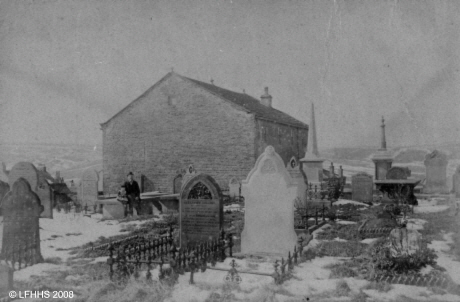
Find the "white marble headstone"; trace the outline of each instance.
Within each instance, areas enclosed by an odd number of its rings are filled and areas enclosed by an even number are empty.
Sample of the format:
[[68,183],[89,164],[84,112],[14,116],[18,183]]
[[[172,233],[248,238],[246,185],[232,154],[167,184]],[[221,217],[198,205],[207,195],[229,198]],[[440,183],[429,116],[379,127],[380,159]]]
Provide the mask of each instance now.
[[242,183],[242,194],[245,198],[245,222],[243,231],[241,237],[241,252],[244,254],[261,254],[286,257],[289,251],[293,251],[297,238],[294,228],[294,203],[297,193],[297,189],[294,181],[286,169],[282,159],[275,151],[272,146],[268,146],[263,154],[260,155],[254,167]]
[[296,185],[297,189],[297,197],[303,202],[307,201],[306,200],[306,194],[307,186],[305,182],[304,178],[300,170],[300,166],[298,162],[295,157],[292,157],[290,161],[287,163],[286,168],[288,172],[293,179]]
[[240,195],[240,183],[237,178],[234,177],[230,179],[229,186],[229,196],[231,197],[235,197]]

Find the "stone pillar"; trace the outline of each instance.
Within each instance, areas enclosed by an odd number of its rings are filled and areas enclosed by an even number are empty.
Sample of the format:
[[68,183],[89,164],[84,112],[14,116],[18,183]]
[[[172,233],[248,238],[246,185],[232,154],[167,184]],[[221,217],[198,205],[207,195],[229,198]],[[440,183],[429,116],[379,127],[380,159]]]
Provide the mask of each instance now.
[[381,146],[377,153],[373,155],[372,160],[375,166],[375,180],[386,180],[386,175],[389,170],[392,166],[393,158],[392,154],[387,150],[386,146],[385,127],[384,119],[382,116],[381,135]]

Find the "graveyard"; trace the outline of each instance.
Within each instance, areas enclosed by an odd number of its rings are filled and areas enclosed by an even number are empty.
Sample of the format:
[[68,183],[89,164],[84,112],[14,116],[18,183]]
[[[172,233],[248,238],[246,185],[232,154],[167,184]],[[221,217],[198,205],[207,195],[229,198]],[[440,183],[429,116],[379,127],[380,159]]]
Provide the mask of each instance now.
[[[446,193],[446,161],[439,151],[426,154],[427,169],[432,166],[430,159],[436,160],[434,173],[441,179],[428,182],[425,191],[414,192],[420,180],[412,178],[409,168],[387,165],[391,158],[382,156],[382,148],[377,152],[376,175],[365,168],[348,176],[346,164],[337,169],[332,162],[326,171],[317,164],[324,161],[312,142],[303,159],[292,158],[286,165],[271,145],[266,148],[244,180],[232,178],[224,191],[212,176],[202,173],[193,166],[188,166],[180,184],[174,183],[178,194],[164,194],[160,192],[143,192],[140,199],[152,206],[139,208],[141,212],[125,217],[122,203],[112,196],[105,197],[98,194],[99,174],[93,169],[83,170],[75,203],[62,207],[42,204],[47,200],[40,192],[40,176],[33,164],[24,162],[14,165],[8,174],[9,183],[4,185],[0,234],[2,266],[0,270],[2,301],[9,301],[8,290],[24,291],[29,290],[71,291],[75,301],[185,301],[233,301],[458,301],[460,294],[460,246],[458,204],[458,176],[452,175],[452,190]],[[47,301],[52,299],[28,298],[25,301]],[[350,191],[346,190],[348,178]]]

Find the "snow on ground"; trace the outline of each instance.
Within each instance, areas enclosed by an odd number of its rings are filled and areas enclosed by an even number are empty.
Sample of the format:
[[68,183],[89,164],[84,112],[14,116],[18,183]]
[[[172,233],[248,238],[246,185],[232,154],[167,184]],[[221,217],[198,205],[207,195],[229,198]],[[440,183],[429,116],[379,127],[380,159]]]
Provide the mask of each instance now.
[[15,271],[13,276],[15,281],[29,281],[30,277],[34,275],[39,276],[41,276],[48,273],[48,272],[59,271],[69,270],[70,268],[69,266],[59,265],[48,263],[41,263],[19,270],[20,271]]
[[443,205],[439,206],[435,205],[437,206],[421,206],[423,207],[418,206],[414,207],[414,213],[430,213],[441,212],[446,210],[451,206]]
[[[139,225],[145,221],[133,221],[120,223],[116,220],[109,220],[101,221],[102,215],[94,215],[91,217],[87,217],[82,214],[65,213],[53,211],[53,219],[42,218],[39,220],[40,230],[41,251],[44,258],[59,257],[64,261],[70,256],[68,250],[56,250],[59,249],[67,249],[85,244],[97,240],[100,236],[108,237],[120,234],[120,230],[124,228],[128,225]],[[0,248],[1,246],[3,231],[3,224],[0,224]]]
[[336,223],[341,224],[348,225],[353,224],[357,224],[357,222],[344,220],[337,220]]
[[411,218],[407,219],[407,229],[410,230],[421,230],[424,228],[423,225],[428,222],[427,221],[422,219]]
[[369,207],[367,206],[370,206],[364,203],[351,200],[340,199],[332,204],[336,205],[340,205],[351,204],[357,205]]
[[367,238],[360,241],[362,242],[360,243],[371,244],[379,239],[380,238]]
[[453,243],[452,237],[453,233],[444,234],[444,241],[431,241],[433,242],[427,246],[433,249],[437,252],[438,257],[436,261],[438,265],[439,265],[446,269],[448,273],[455,283],[460,284],[460,262],[453,260],[452,256],[446,253],[450,248],[449,244]]

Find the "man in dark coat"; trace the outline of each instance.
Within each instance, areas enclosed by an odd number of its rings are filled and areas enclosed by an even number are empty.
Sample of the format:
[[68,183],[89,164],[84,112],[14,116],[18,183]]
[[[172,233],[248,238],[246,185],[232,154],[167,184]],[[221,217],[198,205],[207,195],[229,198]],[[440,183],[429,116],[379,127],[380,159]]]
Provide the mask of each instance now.
[[127,214],[132,215],[133,215],[133,207],[136,208],[137,213],[139,213],[140,197],[140,191],[138,183],[134,180],[133,179],[133,173],[129,172],[127,176],[127,182],[125,182],[124,186],[126,193],[128,212]]

